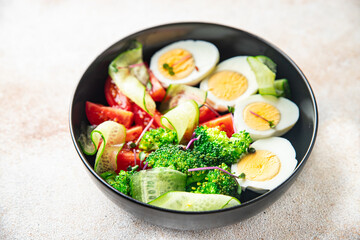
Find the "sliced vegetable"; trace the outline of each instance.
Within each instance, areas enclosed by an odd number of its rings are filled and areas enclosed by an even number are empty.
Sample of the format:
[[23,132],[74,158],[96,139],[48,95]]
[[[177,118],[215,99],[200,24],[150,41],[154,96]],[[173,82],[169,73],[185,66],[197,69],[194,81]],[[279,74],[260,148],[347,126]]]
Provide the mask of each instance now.
[[283,97],[290,98],[291,95],[290,88],[289,84],[287,79],[277,79],[279,80],[275,80],[274,85],[278,97]]
[[146,203],[155,199],[165,193],[171,191],[185,191],[186,181],[186,174],[180,172],[169,168],[165,168],[161,167],[147,170],[143,170],[136,173],[132,176],[130,181],[131,195],[134,199],[141,201]]
[[85,112],[89,122],[93,125],[98,125],[104,122],[109,120],[122,124],[126,127],[130,127],[133,123],[134,115],[133,113],[122,109],[111,107],[104,106],[100,104],[97,104],[87,101],[86,104]]
[[[122,170],[127,170],[129,166],[135,166],[135,162],[134,155],[133,151],[127,150],[122,150],[118,153],[117,158],[117,167],[116,172],[118,172]],[[136,153],[136,162],[141,164],[140,158],[139,157],[139,153]]]
[[78,141],[83,151],[86,155],[93,155],[96,153],[97,149],[94,145],[91,139],[91,133],[95,128],[95,126],[93,125],[88,125],[87,127],[85,123],[82,123],[81,126],[81,131]]
[[209,121],[204,123],[200,124],[202,126],[206,126],[210,128],[217,127],[222,131],[225,131],[228,137],[230,138],[234,132],[233,124],[232,115],[230,112],[229,114],[227,114]]
[[166,113],[161,119],[163,126],[171,130],[175,130],[177,134],[178,139],[178,143],[185,142],[189,141],[194,130],[198,126],[199,118],[199,111],[198,104],[193,100],[189,100],[179,105]]
[[166,112],[166,111],[171,109],[182,103],[192,99],[193,100],[200,106],[204,104],[206,101],[207,96],[207,92],[195,87],[179,84],[173,85],[172,83],[167,89],[165,97],[161,104],[159,108],[160,112]]
[[105,83],[104,91],[105,93],[105,97],[109,105],[113,107],[117,107],[123,109],[123,110],[132,111],[132,105],[130,99],[125,96],[117,87],[110,77],[108,77]]
[[119,152],[122,148],[125,142],[126,134],[126,128],[122,125],[118,123],[111,121],[106,121],[97,126],[91,133],[90,137],[93,147],[95,151],[91,152],[87,152],[91,155],[94,155],[97,149],[98,149],[95,161],[94,170],[99,174],[108,171],[115,171],[117,168],[117,156]]
[[151,84],[151,88],[149,91],[149,93],[152,98],[155,102],[161,102],[164,98],[166,94],[166,90],[164,89],[160,83],[160,82],[155,76],[150,69],[149,71],[150,80]]
[[[113,60],[109,66],[109,74],[120,91],[145,111],[153,116],[156,109],[156,106],[154,101],[146,90],[145,85],[147,84],[148,80],[147,70],[144,64],[138,64],[142,62],[142,46],[140,42],[134,41],[130,49],[122,53],[116,58]],[[136,67],[128,67],[136,64]]]
[[156,110],[153,117],[151,116],[146,112],[138,106],[135,104],[133,104],[134,121],[136,126],[140,126],[144,127],[149,123],[152,118],[154,118],[154,121],[151,127],[152,128],[157,128],[161,126],[162,126],[161,121],[161,117],[162,115]]
[[270,70],[267,66],[258,59],[255,57],[248,57],[247,60],[251,68],[254,73],[255,74],[259,89],[259,93],[262,95],[270,95],[277,96],[274,85],[275,75],[275,73]]
[[217,117],[218,115],[215,113],[205,105],[204,105],[199,109],[200,113],[199,118],[199,122],[200,124],[208,121],[213,119]]
[[256,59],[260,61],[268,67],[272,72],[276,74],[276,70],[277,64],[270,59],[269,57],[261,55],[259,55],[255,57]]
[[218,194],[203,194],[184,192],[176,191],[165,193],[165,194],[148,203],[155,206],[174,210],[185,211],[208,211],[221,209],[235,206],[240,205],[240,201],[234,197]]
[[143,127],[141,126],[136,126],[126,130],[126,142],[134,141],[138,139],[143,130]]

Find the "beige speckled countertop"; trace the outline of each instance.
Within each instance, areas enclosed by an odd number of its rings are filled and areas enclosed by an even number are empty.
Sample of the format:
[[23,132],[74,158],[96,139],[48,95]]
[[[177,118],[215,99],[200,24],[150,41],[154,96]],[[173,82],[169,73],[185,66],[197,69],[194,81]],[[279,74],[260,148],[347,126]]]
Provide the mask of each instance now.
[[[54,0],[12,1],[0,0],[0,131],[1,135],[0,154],[0,239],[112,239],[116,238],[187,239],[360,239],[360,13],[360,2],[356,0],[340,1],[301,0],[279,1],[196,1],[184,0],[176,2],[155,0],[151,1],[66,1]],[[72,93],[83,72],[96,56],[109,46],[126,35],[150,26],[179,21],[209,21],[232,26],[261,36],[281,48],[298,64],[308,78],[317,98],[320,116],[320,122],[317,141],[313,152],[300,176],[291,187],[278,201],[263,212],[245,221],[226,227],[203,231],[178,231],[155,226],[136,218],[119,208],[102,194],[89,177],[73,146],[68,129],[68,112]]]

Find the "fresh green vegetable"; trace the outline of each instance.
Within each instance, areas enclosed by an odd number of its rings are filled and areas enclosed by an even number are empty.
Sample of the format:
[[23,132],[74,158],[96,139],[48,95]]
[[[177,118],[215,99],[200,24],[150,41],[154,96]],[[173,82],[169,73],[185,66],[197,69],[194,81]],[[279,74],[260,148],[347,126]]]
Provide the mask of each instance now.
[[150,151],[155,150],[166,144],[176,144],[178,140],[176,132],[173,130],[166,129],[162,128],[157,128],[146,132],[141,139],[139,143],[139,149],[145,150],[146,151]]
[[95,160],[94,169],[98,174],[103,173],[107,171],[115,171],[117,168],[117,155],[122,148],[125,142],[126,136],[126,129],[123,125],[116,122],[110,121],[105,121],[97,126],[95,129],[89,132],[91,128],[88,128],[86,134],[82,133],[78,140],[82,149],[85,154],[89,155],[93,155],[97,152]]
[[113,187],[119,191],[127,195],[129,195],[130,191],[130,176],[133,174],[130,172],[126,172],[128,171],[121,170],[118,175],[114,172],[106,172],[102,174],[101,173],[101,177]]
[[290,98],[291,94],[290,91],[290,87],[287,79],[277,79],[279,80],[275,80],[274,85],[275,89],[277,93],[277,96],[282,97]]
[[124,94],[141,108],[152,116],[153,116],[156,109],[156,104],[146,90],[146,87],[149,77],[147,70],[143,63],[142,56],[142,47],[141,43],[135,41],[130,44],[129,50],[122,53],[111,62],[109,66],[109,74],[116,85],[120,90]]
[[190,140],[193,132],[195,128],[199,122],[199,108],[197,103],[193,100],[189,100],[180,104],[176,107],[169,111],[164,115],[162,116],[161,121],[164,127],[168,129],[176,131],[178,140],[177,143],[186,142]]
[[259,55],[255,57],[255,58],[267,66],[272,72],[276,74],[277,70],[276,72],[277,65],[276,63],[272,61],[269,57],[261,55]]
[[113,171],[109,171],[105,172],[100,175],[103,179],[113,187],[119,191],[127,195],[130,195],[130,179],[131,177],[136,171],[139,166],[138,165],[134,167],[132,167],[127,171],[121,170],[118,175]]
[[[213,170],[209,170],[204,180],[188,186],[188,189],[192,192],[196,193],[209,194],[220,194],[237,197],[238,195],[238,184],[234,177],[217,169]],[[226,171],[231,172],[230,168],[226,164],[222,163],[219,167]]]
[[95,126],[91,125],[86,126],[85,122],[84,124],[83,122],[81,125],[81,130],[80,135],[78,139],[79,144],[83,151],[86,155],[93,155],[95,154],[97,150],[91,139],[91,133],[95,128]]
[[201,135],[200,139],[194,142],[194,151],[200,152],[208,157],[210,156],[216,159],[218,159],[217,164],[212,165],[215,166],[221,164],[222,162],[230,165],[236,162],[240,158],[242,154],[246,153],[247,150],[252,140],[248,132],[242,131],[238,133],[233,134],[231,138],[229,139],[224,131],[221,131],[217,128],[209,128],[205,126],[201,126],[195,129],[195,136],[197,137]]
[[163,67],[164,69],[168,71],[168,72],[171,76],[175,75],[174,71],[173,70],[173,66],[172,68],[169,64],[165,63],[164,62]]
[[218,163],[218,159],[211,156],[207,156],[201,152],[186,150],[181,146],[173,145],[166,145],[153,152],[147,157],[146,161],[149,167],[155,168],[162,167],[167,167],[184,173],[188,176],[187,181],[187,185],[196,182],[200,181],[204,179],[208,171],[203,171],[189,172],[188,169],[201,167],[212,166],[216,165]]
[[148,170],[143,170],[139,172],[134,173],[131,178],[130,181],[131,196],[135,199],[146,203],[155,199],[165,193],[171,191],[184,191],[186,184],[186,176],[185,174],[175,170],[167,168],[156,168]]
[[151,205],[174,210],[185,211],[205,211],[216,210],[235,206],[240,205],[239,200],[233,197],[217,194],[206,194],[208,195],[194,193],[184,192],[180,192],[172,191],[174,192],[169,192],[162,195],[156,199],[148,203]]
[[235,110],[235,107],[229,106],[227,106],[229,113],[232,113],[233,114]]
[[259,89],[259,93],[262,95],[270,95],[277,96],[277,94],[274,87],[275,73],[268,68],[265,64],[255,57],[248,57],[247,60],[251,68],[254,73],[255,74]]
[[207,97],[207,92],[195,87],[193,87],[181,84],[170,84],[166,91],[166,94],[163,101],[162,101],[160,106],[159,109],[161,112],[165,112],[173,108],[182,103],[191,99],[195,101],[199,106],[203,105],[206,101]]

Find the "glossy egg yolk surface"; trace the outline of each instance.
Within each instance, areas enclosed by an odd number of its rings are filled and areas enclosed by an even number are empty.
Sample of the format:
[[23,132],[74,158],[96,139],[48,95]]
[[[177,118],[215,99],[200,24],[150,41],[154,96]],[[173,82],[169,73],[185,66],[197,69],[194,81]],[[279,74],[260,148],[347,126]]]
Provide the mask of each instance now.
[[279,158],[273,153],[269,151],[265,150],[257,150],[255,153],[249,154],[244,157],[238,162],[237,167],[238,172],[244,172],[246,179],[253,181],[265,181],[273,179],[279,172],[281,167],[281,163]]
[[281,117],[280,111],[277,108],[270,104],[263,102],[256,102],[250,104],[246,106],[243,112],[244,121],[251,129],[262,131],[267,130],[271,128],[269,122],[270,120],[275,127],[279,122]]
[[[195,61],[192,54],[188,51],[183,49],[177,48],[179,49],[174,49],[167,52],[161,55],[158,61],[158,69],[161,74],[165,77],[172,80],[179,80],[184,78],[188,76],[194,71],[195,67]],[[168,66],[168,68],[164,67],[164,64]]]
[[240,96],[247,90],[248,86],[248,82],[245,76],[239,73],[232,71],[221,71],[214,74],[209,78],[208,83],[208,90],[212,92],[213,95],[220,99],[228,101],[235,100]]

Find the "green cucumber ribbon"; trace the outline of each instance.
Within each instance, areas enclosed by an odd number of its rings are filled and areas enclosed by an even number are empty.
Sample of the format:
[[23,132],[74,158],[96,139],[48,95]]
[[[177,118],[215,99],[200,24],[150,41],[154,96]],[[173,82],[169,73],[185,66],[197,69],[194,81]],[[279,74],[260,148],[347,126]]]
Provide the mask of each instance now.
[[166,113],[166,114],[162,116],[161,121],[162,124],[165,128],[176,131],[178,139],[178,143],[185,142],[189,141],[195,128],[199,125],[199,108],[197,103],[193,100],[189,100],[182,103],[177,106]]
[[125,142],[126,136],[126,128],[121,124],[111,121],[105,121],[99,125],[94,129],[90,132],[91,126],[85,132],[81,134],[78,140],[82,149],[85,154],[89,155],[93,155],[97,152],[95,160],[94,170],[99,174],[103,173],[107,171],[115,171],[117,168],[117,156],[119,152],[122,148]]
[[156,105],[152,98],[146,90],[146,85],[149,80],[147,69],[143,63],[142,56],[142,43],[135,41],[131,43],[130,49],[126,51],[117,56],[109,65],[109,74],[116,85],[123,94],[124,94],[136,104],[152,116],[154,115],[156,109]]

